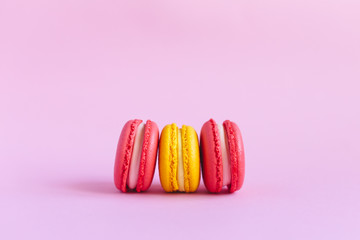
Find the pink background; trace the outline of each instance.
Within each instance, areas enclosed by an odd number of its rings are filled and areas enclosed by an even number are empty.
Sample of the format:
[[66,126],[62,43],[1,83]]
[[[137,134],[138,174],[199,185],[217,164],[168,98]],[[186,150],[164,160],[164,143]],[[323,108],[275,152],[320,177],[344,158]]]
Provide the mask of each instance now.
[[[1,0],[0,5],[0,199],[0,239],[121,239],[132,238],[183,239],[187,237],[202,239],[360,239],[360,149],[359,145],[360,125],[360,4],[358,0],[236,1],[182,1],[174,4],[169,1],[39,0],[33,1]],[[246,158],[246,176],[243,190],[234,194],[209,195],[202,184],[197,194],[164,194],[160,186],[157,171],[150,191],[143,194],[120,194],[113,185],[113,167],[116,145],[122,127],[127,120],[137,118],[154,120],[161,128],[172,122],[194,126],[198,132],[210,116],[219,122],[228,119],[237,122],[243,133]]]

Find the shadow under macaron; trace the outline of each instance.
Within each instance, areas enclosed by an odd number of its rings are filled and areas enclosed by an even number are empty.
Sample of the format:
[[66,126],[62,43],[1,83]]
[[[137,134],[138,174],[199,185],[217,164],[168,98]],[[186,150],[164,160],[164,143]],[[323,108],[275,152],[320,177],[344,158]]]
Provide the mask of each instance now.
[[104,181],[86,180],[81,180],[68,183],[65,186],[67,189],[78,192],[100,194],[108,194],[112,195],[116,194],[127,195],[164,195],[169,197],[179,195],[205,195],[212,196],[225,195],[229,195],[227,189],[224,189],[219,193],[214,194],[207,191],[205,187],[201,185],[196,192],[191,193],[175,192],[169,193],[165,192],[160,183],[153,183],[147,191],[142,192],[130,191],[123,193],[114,187],[114,182],[102,180]]

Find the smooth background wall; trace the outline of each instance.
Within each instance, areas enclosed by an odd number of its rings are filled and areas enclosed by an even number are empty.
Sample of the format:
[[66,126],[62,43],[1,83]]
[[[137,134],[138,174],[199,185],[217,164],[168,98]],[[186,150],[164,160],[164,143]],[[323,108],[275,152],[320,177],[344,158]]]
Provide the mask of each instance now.
[[[182,239],[186,238],[211,239],[359,239],[360,233],[360,149],[359,145],[360,127],[360,2],[355,0],[235,1],[97,1],[1,0],[0,7],[0,211],[0,239],[151,239]],[[196,194],[165,194],[160,186],[157,169],[152,187],[145,194],[120,194],[113,185],[113,166],[118,137],[125,122],[132,118],[150,119],[158,123],[160,129],[172,122],[194,126],[199,133],[203,123],[211,118],[219,122],[229,119],[237,123],[243,134],[246,159],[246,175],[243,189],[235,194],[208,195],[202,185]]]

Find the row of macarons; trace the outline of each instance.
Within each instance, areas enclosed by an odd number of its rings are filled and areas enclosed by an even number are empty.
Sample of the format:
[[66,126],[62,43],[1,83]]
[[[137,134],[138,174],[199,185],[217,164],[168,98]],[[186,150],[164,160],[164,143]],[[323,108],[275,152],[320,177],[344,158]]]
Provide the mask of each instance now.
[[202,126],[200,137],[200,145],[198,139],[198,135],[193,127],[184,125],[180,129],[175,123],[167,125],[163,128],[159,141],[159,129],[155,122],[148,120],[144,122],[141,120],[135,119],[127,122],[123,128],[118,143],[115,161],[114,172],[114,180],[116,188],[123,192],[134,191],[140,192],[145,191],[150,187],[153,179],[157,157],[159,153],[159,173],[161,185],[165,192],[195,192],[198,188],[202,171],[203,181],[207,190],[212,193],[220,192],[224,187],[228,187],[228,192],[232,193],[240,189],[244,182],[245,165],[244,148],[241,133],[239,128],[234,122],[227,120],[221,124],[217,124],[212,118]]

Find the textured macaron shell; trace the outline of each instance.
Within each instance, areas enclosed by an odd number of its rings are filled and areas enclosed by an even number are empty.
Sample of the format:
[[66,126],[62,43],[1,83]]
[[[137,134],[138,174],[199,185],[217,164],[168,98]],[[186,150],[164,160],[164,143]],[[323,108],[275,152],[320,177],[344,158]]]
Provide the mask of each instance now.
[[223,123],[228,139],[229,153],[231,164],[231,176],[232,174],[231,184],[228,191],[233,192],[238,190],[242,187],[244,179],[245,173],[245,159],[244,148],[243,144],[242,137],[239,127],[233,122],[227,120]]
[[218,127],[216,123],[213,119],[211,119],[205,123],[201,129],[200,140],[201,157],[202,163],[203,180],[206,187],[210,192],[220,192],[222,188],[223,184],[223,173],[221,144],[220,135]]
[[192,127],[183,125],[181,130],[175,124],[171,124],[164,127],[160,137],[159,158],[159,170],[161,185],[166,192],[173,192],[177,191],[188,192],[193,192],[197,190],[200,180],[200,158],[198,138],[196,132]]
[[182,155],[183,159],[184,179],[184,186],[185,192],[195,192],[198,188],[200,181],[200,157],[198,137],[195,129],[190,126],[183,125],[181,130],[182,134],[181,133],[182,139]]
[[150,186],[152,182],[154,174],[156,162],[157,155],[157,151],[159,139],[159,130],[157,125],[155,122],[148,120],[145,125],[144,134],[144,138],[142,148],[142,152],[140,160],[139,172],[138,177],[138,181],[136,189],[138,192],[142,191],[146,191]]
[[118,143],[116,155],[115,159],[114,174],[114,182],[116,187],[123,192],[127,192],[127,181],[130,165],[135,137],[137,130],[138,125],[143,121],[136,119],[135,120],[131,120],[126,123],[122,130]]
[[170,125],[166,125],[162,131],[160,138],[159,151],[159,171],[161,184],[163,188],[166,192],[171,192],[176,191],[179,189],[177,181],[178,154],[178,128],[176,124],[172,124]]

